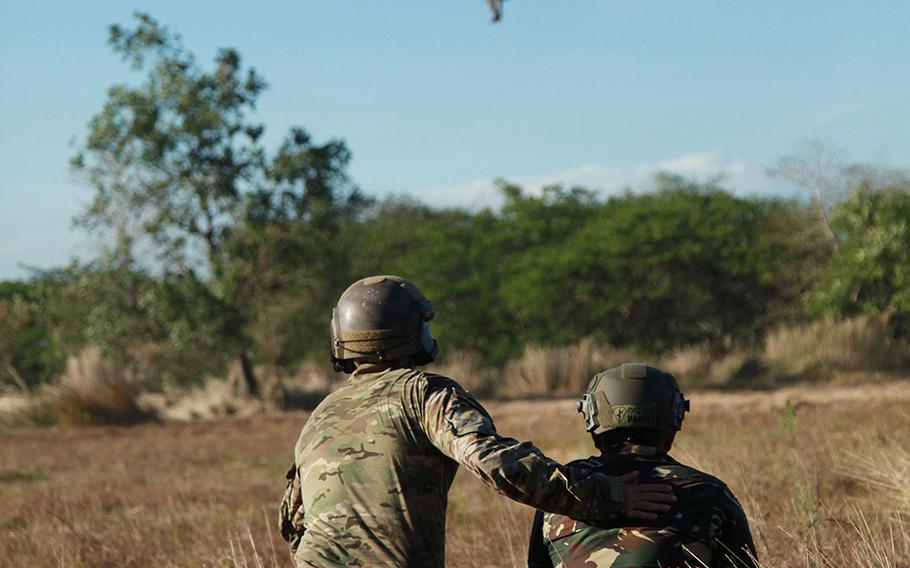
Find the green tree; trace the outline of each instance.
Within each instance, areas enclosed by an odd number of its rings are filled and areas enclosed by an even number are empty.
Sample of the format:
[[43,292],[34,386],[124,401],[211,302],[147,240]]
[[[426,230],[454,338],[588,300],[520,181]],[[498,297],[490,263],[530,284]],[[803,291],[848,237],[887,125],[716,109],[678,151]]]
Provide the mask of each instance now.
[[[570,290],[573,283],[559,280],[569,276],[557,267],[565,266],[569,256],[589,266],[594,259],[576,257],[579,251],[571,248],[571,244],[581,230],[597,216],[603,205],[592,192],[581,188],[566,189],[557,185],[545,187],[539,196],[527,195],[517,185],[501,184],[506,199],[502,212],[502,234],[504,238],[499,262],[503,269],[501,286],[503,303],[515,324],[513,335],[523,338],[522,342],[548,345],[569,343],[582,337],[581,324],[570,313],[579,306],[569,305],[575,300]],[[513,345],[513,352],[520,350],[522,345]]]
[[239,361],[245,390],[254,395],[259,389],[251,358],[258,348],[252,329],[257,307],[267,301],[267,295],[314,292],[315,281],[327,286],[340,255],[329,245],[344,221],[355,213],[362,199],[345,174],[350,154],[341,140],[316,145],[304,129],[294,128],[271,157],[260,141],[265,127],[249,118],[266,83],[254,69],[244,69],[239,54],[230,48],[219,51],[212,69],[203,69],[175,36],[146,14],[136,14],[136,28],[110,27],[110,46],[137,70],[144,72],[144,80],[138,86],[116,85],[110,88],[103,109],[91,120],[85,144],[73,160],[74,169],[85,177],[95,190],[94,200],[78,221],[84,227],[113,235],[117,248],[130,258],[143,257],[144,266],[163,275],[140,306],[167,330],[163,335],[186,345],[188,338],[211,334],[212,356],[226,356]]
[[736,342],[756,340],[771,323],[767,306],[787,294],[798,295],[804,282],[782,282],[775,277],[787,255],[778,259],[782,242],[765,236],[775,212],[786,206],[780,203],[736,198],[714,183],[698,184],[676,176],[662,175],[657,178],[657,191],[640,195],[625,194],[595,206],[588,203],[566,216],[576,226],[560,228],[553,237],[525,250],[504,284],[507,302],[519,313],[526,339],[541,344],[566,343],[588,336],[651,353],[694,344],[706,344],[721,348]]
[[816,221],[813,206],[793,201],[736,198],[714,183],[702,184],[667,175],[659,177],[655,193],[621,195],[604,201],[585,188],[548,187],[535,196],[505,181],[498,184],[506,199],[501,211],[437,210],[413,201],[389,200],[370,210],[349,233],[356,277],[378,272],[396,272],[416,280],[435,303],[439,315],[433,329],[445,349],[471,349],[498,364],[519,353],[526,343],[560,346],[587,336],[652,353],[694,344],[707,344],[722,350],[736,342],[758,342],[766,329],[780,322],[804,319],[804,300],[830,253],[827,238]]
[[499,287],[505,237],[502,233],[500,219],[490,211],[473,212],[457,209],[435,209],[410,200],[389,200],[376,207],[352,229],[348,246],[354,257],[355,278],[377,273],[396,273],[414,280],[434,303],[438,315],[433,323],[433,332],[445,351],[463,349],[475,351],[497,363],[513,353],[516,340],[512,332],[511,319],[501,299]]
[[840,246],[838,254],[832,258],[815,291],[811,306],[819,313],[848,318],[860,314],[887,314],[894,331],[901,335],[910,336],[910,183],[883,187],[867,182],[861,184],[851,196],[833,210],[832,225]]
[[31,281],[0,282],[0,383],[12,383],[25,392],[37,385],[47,381],[62,368],[62,359],[53,349],[51,333],[46,320],[42,315],[42,296],[48,283]]

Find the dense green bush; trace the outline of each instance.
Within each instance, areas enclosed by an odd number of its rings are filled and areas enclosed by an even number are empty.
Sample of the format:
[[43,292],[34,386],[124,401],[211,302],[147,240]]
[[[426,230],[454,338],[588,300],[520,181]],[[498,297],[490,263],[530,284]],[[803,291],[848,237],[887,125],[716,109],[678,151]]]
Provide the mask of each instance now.
[[[327,350],[327,323],[332,303],[348,282],[373,273],[398,273],[416,281],[438,307],[433,329],[445,350],[469,350],[495,365],[520,355],[527,344],[561,346],[586,338],[652,355],[687,346],[709,346],[721,351],[735,344],[756,343],[771,326],[803,319],[802,298],[817,279],[828,250],[821,240],[812,240],[807,207],[799,202],[738,198],[713,184],[695,184],[677,177],[662,176],[655,191],[603,199],[586,190],[549,187],[540,195],[528,195],[515,186],[502,185],[506,204],[499,210],[434,209],[412,201],[392,200],[371,205],[339,227],[335,242],[323,242],[309,226],[309,242],[293,240],[294,254],[268,260],[268,278],[245,303],[241,316],[212,289],[219,283],[194,271],[160,272],[120,256],[41,275],[17,287],[54,290],[18,301],[35,316],[42,341],[8,346],[18,361],[46,358],[55,362],[92,344],[117,363],[155,369],[153,379],[182,383],[222,371],[237,352],[231,329],[242,324],[253,363],[290,371],[304,360],[322,358]],[[277,255],[275,247],[246,243],[247,249],[227,258],[233,271],[254,271],[264,255]],[[336,247],[344,262],[316,264],[325,246]]]
[[860,314],[887,314],[894,334],[910,338],[910,185],[878,188],[863,183],[853,194],[833,210],[832,223],[839,246],[839,253],[832,259],[827,271],[820,280],[811,303],[812,308],[817,312],[841,317],[850,317]]
[[53,330],[42,312],[42,295],[46,293],[46,286],[36,282],[0,282],[0,384],[11,383],[23,390],[29,390],[37,385],[48,381],[63,368],[64,360],[54,349],[52,343]]

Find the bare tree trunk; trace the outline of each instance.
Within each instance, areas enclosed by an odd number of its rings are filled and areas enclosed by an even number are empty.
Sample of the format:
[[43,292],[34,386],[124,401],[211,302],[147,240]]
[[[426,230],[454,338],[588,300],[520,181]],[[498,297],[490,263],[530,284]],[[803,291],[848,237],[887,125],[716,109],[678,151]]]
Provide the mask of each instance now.
[[825,212],[822,197],[819,191],[814,191],[812,199],[813,203],[816,209],[816,213],[818,216],[821,227],[835,255],[839,253],[839,246],[836,238],[831,228],[827,214]]
[[259,383],[250,360],[245,352],[241,351],[238,356],[239,368],[239,374],[237,378],[237,383],[236,387],[239,393],[244,396],[259,397],[260,389]]
[[838,254],[839,248],[836,238],[831,228],[825,209],[826,202],[830,206],[844,197],[847,190],[847,175],[848,165],[842,151],[818,140],[806,139],[801,142],[793,153],[781,157],[774,166],[768,169],[767,173],[772,176],[787,180],[797,184],[808,190],[822,231],[828,240],[834,254]]

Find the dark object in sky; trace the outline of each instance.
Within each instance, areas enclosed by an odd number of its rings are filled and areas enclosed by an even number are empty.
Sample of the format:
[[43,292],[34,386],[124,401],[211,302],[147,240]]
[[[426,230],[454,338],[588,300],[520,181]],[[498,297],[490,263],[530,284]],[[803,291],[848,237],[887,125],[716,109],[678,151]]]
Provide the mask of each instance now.
[[491,21],[495,23],[501,19],[502,15],[502,9],[504,0],[486,0],[492,12],[491,17]]

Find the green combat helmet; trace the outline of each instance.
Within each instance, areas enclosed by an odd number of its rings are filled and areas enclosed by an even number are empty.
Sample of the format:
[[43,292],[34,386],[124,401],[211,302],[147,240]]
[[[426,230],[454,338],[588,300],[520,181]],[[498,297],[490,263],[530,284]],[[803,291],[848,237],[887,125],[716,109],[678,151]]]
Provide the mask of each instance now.
[[641,363],[626,363],[594,375],[588,385],[585,393],[577,404],[577,410],[583,414],[586,431],[596,435],[620,428],[634,428],[651,429],[671,435],[681,429],[684,413],[690,409],[690,403],[682,394],[674,377],[669,373]]
[[333,310],[331,323],[332,343],[332,360],[336,371],[354,372],[356,362],[406,361],[411,365],[423,365],[432,362],[438,353],[439,347],[432,335],[428,323],[435,315],[433,305],[412,282],[398,276],[381,275],[365,278],[354,283],[342,294]]

